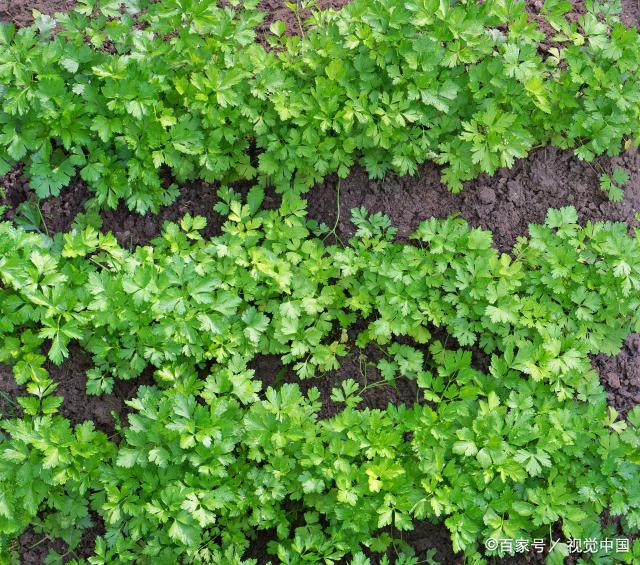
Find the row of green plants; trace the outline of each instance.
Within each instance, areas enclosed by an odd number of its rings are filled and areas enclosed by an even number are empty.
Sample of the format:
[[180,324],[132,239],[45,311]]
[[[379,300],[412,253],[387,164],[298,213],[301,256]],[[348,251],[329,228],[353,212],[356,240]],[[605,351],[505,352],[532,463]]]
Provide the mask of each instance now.
[[317,12],[301,36],[287,37],[280,21],[271,25],[271,50],[256,42],[255,28],[263,18],[255,0],[228,3],[223,7],[207,0],[81,0],[76,10],[55,20],[41,15],[34,26],[16,31],[12,25],[0,24],[0,176],[21,162],[38,197],[56,195],[79,174],[94,194],[93,205],[115,208],[121,200],[141,214],[174,200],[180,183],[192,178],[226,183],[248,178],[283,191],[303,191],[332,172],[344,177],[356,162],[378,179],[389,172],[414,174],[419,164],[429,159],[443,166],[443,181],[456,192],[463,182],[485,172],[492,174],[544,144],[575,149],[580,159],[591,160],[602,154],[615,155],[637,138],[640,120],[639,41],[637,29],[621,25],[607,3],[587,1],[588,10],[577,22],[566,19],[572,3],[562,0],[546,0],[542,16],[546,33],[527,14],[523,2],[511,0],[377,0],[355,0],[339,12]]
[[[221,190],[219,209],[229,216],[219,237],[203,239],[204,218],[187,216],[178,224],[166,224],[161,237],[132,251],[120,247],[113,237],[87,226],[53,238],[0,223],[0,363],[10,363],[25,393],[18,401],[22,414],[0,420],[0,548],[6,556],[16,551],[16,540],[29,525],[75,546],[97,513],[105,522],[89,563],[256,563],[246,556],[257,533],[270,531],[274,563],[370,563],[369,555],[391,552],[395,563],[420,563],[401,536],[422,519],[445,524],[455,549],[471,563],[485,563],[498,553],[482,548],[486,538],[544,538],[559,530],[565,538],[598,538],[632,534],[640,529],[640,408],[622,418],[610,407],[588,356],[617,353],[630,332],[640,330],[640,246],[623,223],[578,224],[573,208],[553,210],[505,255],[491,247],[491,234],[454,217],[422,222],[411,244],[396,243],[388,217],[354,209],[355,236],[345,245],[328,245],[328,228],[306,218],[306,202],[289,192],[278,210],[261,210],[262,190],[255,187],[245,201],[231,190]],[[358,375],[337,383],[330,396],[339,409],[331,418],[318,416],[324,402],[315,386],[303,393],[299,383],[263,387],[269,377],[250,368],[263,355],[277,355],[304,380],[336,369],[350,347],[380,349],[377,367],[385,384],[408,378],[417,383],[416,403],[377,409],[362,407],[363,385]],[[89,421],[73,425],[59,413],[62,401],[44,362],[62,363],[74,341],[92,355],[95,367],[87,373],[87,395],[109,393],[116,379],[135,379],[149,366],[156,376],[154,386],[142,386],[128,404],[132,411],[109,438]],[[590,554],[597,563],[637,562],[638,544],[625,554]],[[548,563],[562,563],[569,547],[560,542],[548,557]],[[473,362],[471,346],[488,356],[485,369]],[[448,333],[446,344],[434,336]]]

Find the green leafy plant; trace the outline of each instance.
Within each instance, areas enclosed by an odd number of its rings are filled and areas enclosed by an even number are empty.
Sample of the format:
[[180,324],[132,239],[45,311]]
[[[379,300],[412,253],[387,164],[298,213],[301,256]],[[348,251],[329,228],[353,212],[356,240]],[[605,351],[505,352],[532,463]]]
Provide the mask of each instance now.
[[[0,223],[0,362],[13,364],[16,381],[27,387],[21,418],[2,419],[0,443],[0,541],[6,549],[27,525],[43,519],[49,535],[76,543],[92,511],[104,518],[106,533],[97,540],[92,563],[143,561],[241,563],[258,529],[275,531],[269,550],[277,562],[363,560],[363,550],[381,554],[398,548],[398,562],[416,563],[412,551],[400,538],[419,519],[446,524],[454,548],[472,562],[485,563],[480,544],[487,537],[542,537],[555,525],[568,537],[598,537],[603,534],[602,512],[622,517],[621,527],[630,534],[640,528],[638,408],[622,419],[611,407],[590,363],[590,354],[616,354],[628,334],[639,329],[640,248],[623,223],[580,224],[572,207],[550,211],[544,225],[533,225],[508,256],[491,248],[491,233],[471,228],[460,218],[424,221],[414,235],[418,245],[395,243],[389,218],[354,210],[357,235],[345,246],[324,244],[327,229],[307,220],[305,202],[289,193],[278,210],[260,210],[261,189],[252,190],[247,202],[223,188],[219,208],[228,214],[222,235],[207,240],[200,235],[205,220],[187,215],[179,225],[169,223],[153,245],[127,250],[89,226],[52,238]],[[156,384],[139,388],[126,423],[117,425],[118,442],[108,439],[88,422],[72,426],[59,414],[60,398],[43,361],[62,362],[72,340],[92,354],[96,366],[87,374],[89,394],[108,392],[115,379],[133,379],[151,365]],[[360,320],[356,347],[376,346],[384,356],[374,363],[388,386],[403,378],[416,381],[418,395],[413,405],[371,409],[360,405],[371,386],[355,375],[336,384],[331,395],[339,410],[330,417],[319,417],[323,404],[318,388],[289,383],[267,388],[251,364],[260,355],[277,355],[304,380],[337,367],[349,348],[343,335]],[[486,368],[478,369],[467,346],[479,347],[487,357]],[[450,335],[448,346],[432,335],[434,326]],[[19,481],[27,468],[30,481]]]
[[313,10],[317,11],[320,9],[318,5],[317,0],[297,0],[294,2],[287,2],[285,3],[288,8],[294,12],[298,26],[298,30],[303,37],[305,34],[305,30],[303,24],[302,18],[304,13]]
[[[122,199],[137,212],[155,211],[177,197],[177,185],[191,178],[220,183],[257,178],[261,185],[274,184],[280,192],[305,190],[332,172],[342,177],[358,162],[376,179],[388,173],[413,174],[427,159],[443,165],[443,181],[455,192],[480,172],[495,173],[542,144],[575,149],[578,156],[589,161],[602,154],[615,155],[638,134],[639,111],[638,64],[640,48],[639,32],[609,18],[601,22],[602,4],[596,4],[576,22],[567,20],[568,2],[548,2],[543,16],[555,30],[554,47],[544,50],[545,34],[529,19],[521,2],[366,1],[356,0],[338,12],[313,12],[303,37],[285,37],[281,23],[270,26],[279,49],[268,51],[255,42],[255,28],[263,17],[254,0],[221,7],[207,0],[127,1],[121,14],[118,1],[91,1],[81,4],[77,11],[59,17],[57,34],[51,34],[52,21],[17,31],[10,24],[0,27],[0,175],[21,161],[39,198],[57,194],[78,175],[96,195],[91,205],[115,208]],[[310,3],[295,3],[297,14]]]
[[22,203],[17,207],[14,222],[26,231],[39,231],[42,227],[46,233],[47,229],[39,204],[36,200],[30,200]]
[[[258,531],[273,532],[268,548],[275,562],[370,563],[364,552],[381,555],[380,563],[417,564],[420,559],[402,537],[420,519],[446,525],[455,551],[477,565],[505,552],[481,549],[484,538],[542,538],[555,527],[567,538],[595,538],[640,530],[640,408],[621,416],[609,406],[590,356],[617,354],[629,333],[640,330],[640,247],[624,223],[579,223],[574,208],[550,210],[543,225],[532,225],[508,255],[492,248],[491,234],[454,217],[420,223],[411,243],[397,243],[389,217],[354,209],[355,237],[340,242],[335,231],[308,219],[299,193],[332,172],[342,177],[358,162],[374,177],[411,173],[427,158],[444,166],[443,178],[454,191],[481,172],[493,173],[542,144],[574,149],[582,160],[617,153],[637,136],[639,34],[615,21],[615,11],[595,1],[577,22],[567,19],[568,2],[546,1],[542,17],[555,31],[552,48],[518,2],[355,1],[339,12],[313,12],[302,37],[285,37],[282,24],[271,25],[275,49],[267,51],[255,42],[255,27],[262,19],[254,0],[222,7],[204,0],[81,0],[76,11],[55,20],[40,14],[31,28],[0,27],[0,175],[22,161],[39,198],[57,194],[78,175],[94,192],[93,205],[155,211],[177,195],[177,183],[196,178],[218,183],[257,178],[245,199],[223,185],[215,210],[227,217],[221,236],[204,238],[205,218],[188,214],[148,245],[129,250],[99,230],[95,209],[80,217],[67,234],[38,233],[42,217],[33,203],[23,207],[16,223],[0,222],[0,363],[10,364],[22,395],[2,403],[0,426],[0,556],[10,555],[26,527],[66,542],[72,553],[96,514],[105,524],[89,563],[256,563],[246,557]],[[118,379],[133,380],[148,369],[155,379],[126,402],[130,411],[109,438],[90,422],[72,423],[61,414],[63,400],[48,369],[65,361],[73,342],[91,355],[94,366],[87,371],[87,395],[111,394]],[[368,409],[366,399],[375,386],[392,387],[405,380],[415,381],[415,402]],[[313,379],[336,369],[349,352],[380,378],[351,374],[324,396]],[[262,355],[276,356],[301,382],[282,382],[256,368]],[[611,199],[619,198],[626,176],[617,168],[600,183]],[[278,210],[261,210],[267,182],[284,193]],[[561,544],[548,561],[559,564],[567,548]],[[636,543],[621,559],[634,563]],[[619,525],[606,524],[604,514],[619,518]]]
[[602,191],[606,193],[609,199],[613,202],[620,202],[624,197],[624,193],[623,186],[630,181],[630,177],[627,171],[620,167],[614,167],[613,171],[611,175],[604,173],[600,176],[600,187]]

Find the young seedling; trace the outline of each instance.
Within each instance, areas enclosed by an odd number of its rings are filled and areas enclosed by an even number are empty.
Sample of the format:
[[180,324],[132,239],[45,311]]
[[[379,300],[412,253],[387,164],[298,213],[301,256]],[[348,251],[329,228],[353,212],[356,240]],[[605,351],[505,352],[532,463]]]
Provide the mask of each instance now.
[[600,182],[600,189],[607,194],[608,198],[613,202],[619,202],[623,200],[624,196],[624,192],[623,187],[630,179],[628,172],[624,169],[620,167],[615,167],[611,175],[603,172],[599,178]]
[[316,0],[296,0],[296,2],[286,2],[287,7],[293,11],[295,15],[299,30],[300,34],[304,37],[306,35],[304,29],[302,21],[302,15],[306,12],[313,9],[318,10],[320,9]]
[[45,222],[38,200],[30,200],[20,204],[17,209],[17,214],[14,220],[16,224],[23,228],[26,231],[41,231],[41,228],[44,228],[44,232],[49,235],[48,229]]

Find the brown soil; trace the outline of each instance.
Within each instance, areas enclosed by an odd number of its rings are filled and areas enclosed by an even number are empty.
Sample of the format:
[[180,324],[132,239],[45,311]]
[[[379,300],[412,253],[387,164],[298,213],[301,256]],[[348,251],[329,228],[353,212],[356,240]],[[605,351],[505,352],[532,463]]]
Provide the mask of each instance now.
[[[139,379],[132,381],[115,380],[113,394],[98,396],[90,396],[86,394],[86,371],[93,367],[91,357],[74,343],[70,345],[70,355],[60,367],[46,361],[45,366],[54,382],[59,384],[54,394],[65,398],[60,408],[60,413],[74,425],[87,421],[93,421],[97,429],[104,432],[114,440],[116,433],[115,428],[116,420],[112,413],[117,414],[120,420],[126,423],[126,415],[131,411],[124,402],[133,397],[139,386],[153,383],[152,372],[147,370]],[[22,409],[14,400],[22,396],[26,396],[24,387],[16,384],[10,366],[0,365],[0,413],[7,417],[21,417]]]
[[318,374],[312,378],[301,381],[290,366],[283,366],[278,355],[263,355],[255,357],[249,366],[255,370],[255,375],[263,384],[263,393],[269,387],[277,388],[286,383],[298,383],[305,394],[313,387],[318,389],[322,406],[318,415],[319,420],[330,418],[342,410],[344,406],[331,400],[332,389],[348,379],[353,379],[366,389],[362,395],[362,401],[358,404],[359,409],[377,409],[384,410],[390,404],[397,406],[404,405],[409,407],[417,402],[422,403],[416,382],[402,377],[393,382],[385,382],[376,364],[382,357],[382,352],[372,345],[360,350],[355,344],[355,338],[366,325],[362,321],[349,331],[348,354],[341,359],[338,369]]
[[[207,219],[207,227],[200,233],[207,238],[220,234],[222,226],[226,218],[218,214],[213,208],[217,201],[217,187],[202,181],[195,181],[181,186],[179,196],[171,205],[161,208],[158,214],[148,213],[142,216],[129,210],[123,202],[114,210],[104,210],[100,212],[101,231],[113,233],[120,244],[130,249],[140,245],[145,245],[161,234],[163,226],[166,222],[178,222],[188,213],[193,216],[200,215]],[[84,213],[91,195],[82,179],[75,178],[59,197],[49,198],[40,202],[40,207],[43,223],[40,229],[51,236],[69,230],[78,214]],[[0,195],[0,205],[8,206],[3,219],[15,219],[19,213],[18,208],[22,203],[33,199],[33,192],[29,186],[28,179],[23,173],[22,166],[18,166],[4,177],[0,177],[0,187],[5,186],[6,196]],[[277,208],[281,200],[280,196],[269,190],[263,203],[264,208]],[[233,188],[244,197],[252,185],[246,183],[238,183]]]
[[76,3],[75,0],[0,0],[0,21],[11,21],[18,26],[22,26],[29,25],[33,20],[32,13],[34,9],[39,11],[44,14],[53,15],[54,13],[67,11],[74,7]]
[[640,26],[640,0],[622,0],[622,20],[625,24],[630,26],[634,25],[638,27]]
[[[217,201],[216,188],[203,182],[196,182],[180,188],[180,196],[172,205],[162,208],[157,215],[148,214],[140,216],[130,211],[122,204],[115,210],[103,211],[101,215],[103,221],[102,230],[106,232],[111,231],[116,237],[121,245],[131,248],[135,246],[145,244],[159,235],[165,222],[177,222],[189,212],[192,216],[201,215],[207,217],[207,227],[201,232],[204,237],[210,237],[219,233],[224,219],[212,209]],[[85,197],[89,194],[85,191]]]
[[615,159],[600,159],[601,166],[608,170],[615,164],[625,168],[632,178],[625,188],[625,199],[619,203],[611,203],[599,187],[599,172],[591,165],[576,158],[571,151],[562,151],[550,147],[533,151],[527,158],[517,161],[512,169],[501,169],[492,177],[485,175],[467,183],[461,194],[453,194],[440,183],[440,172],[435,164],[425,163],[414,177],[387,176],[383,181],[371,181],[360,167],[354,168],[350,175],[339,183],[331,179],[313,190],[309,198],[310,216],[333,226],[336,217],[338,185],[339,184],[341,215],[338,222],[338,236],[348,239],[355,231],[350,222],[350,210],[362,206],[372,213],[381,212],[387,214],[398,229],[398,239],[407,242],[422,220],[432,217],[442,218],[458,213],[473,226],[492,231],[494,244],[499,250],[509,252],[518,236],[527,234],[529,224],[544,222],[548,209],[572,205],[577,209],[581,221],[596,220],[625,221],[635,226],[634,212],[640,209],[640,156],[635,149]]
[[16,384],[11,368],[5,365],[0,365],[0,418],[5,419],[20,417],[22,414],[22,408],[17,402],[17,398],[23,395],[23,387]]
[[623,416],[636,405],[640,403],[640,334],[632,334],[626,341],[620,354],[614,357],[599,355],[594,358],[593,364],[601,376],[601,381],[609,396],[609,403],[617,409]]
[[95,543],[95,538],[105,532],[103,520],[96,514],[90,511],[92,525],[84,531],[78,546],[71,550],[63,540],[49,538],[42,533],[37,533],[34,527],[29,527],[20,537],[18,541],[19,547],[20,565],[41,565],[46,562],[46,557],[50,551],[54,552],[63,557],[63,563],[73,559],[86,559],[94,555]]
[[300,23],[304,27],[304,23],[311,13],[311,9],[304,9],[304,5],[309,5],[313,8],[319,8],[323,10],[332,9],[338,10],[350,0],[318,0],[313,2],[310,0],[290,0],[291,3],[300,7],[298,14],[286,5],[285,0],[261,0],[257,8],[267,13],[263,21],[257,28],[259,38],[269,33],[269,27],[273,21],[281,20],[285,22],[287,34],[291,34],[300,33]]
[[67,551],[67,544],[60,539],[52,539],[46,538],[44,534],[37,533],[33,527],[29,527],[19,538],[19,553],[21,565],[40,565],[44,563],[49,552],[54,552],[60,555],[64,555]]

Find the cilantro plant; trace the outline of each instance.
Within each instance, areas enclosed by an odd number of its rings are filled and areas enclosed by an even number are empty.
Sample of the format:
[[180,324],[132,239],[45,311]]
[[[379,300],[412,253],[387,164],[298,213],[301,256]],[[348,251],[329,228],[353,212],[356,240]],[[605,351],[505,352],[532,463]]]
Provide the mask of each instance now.
[[564,18],[569,2],[547,2],[543,17],[555,31],[553,48],[542,49],[546,36],[528,17],[522,2],[499,0],[481,2],[355,0],[338,13],[317,11],[303,37],[285,37],[281,24],[271,26],[277,49],[267,51],[255,41],[255,27],[263,19],[254,0],[223,7],[207,0],[128,1],[121,13],[115,0],[87,0],[75,11],[61,17],[55,36],[51,22],[16,31],[11,25],[0,25],[0,175],[22,160],[37,196],[57,195],[78,174],[95,194],[94,205],[115,208],[120,200],[141,214],[174,200],[178,184],[192,178],[223,182],[256,178],[283,191],[303,191],[332,172],[344,177],[354,163],[360,163],[373,178],[389,173],[412,174],[425,159],[443,164],[443,179],[453,191],[481,172],[494,173],[542,144],[575,149],[580,158],[590,160],[603,153],[615,155],[636,136],[639,113],[638,65],[640,46],[637,29],[626,28],[607,11],[602,22],[603,3],[589,2],[590,10],[575,23]]
[[[245,557],[258,530],[274,531],[269,550],[278,563],[310,561],[368,563],[363,551],[381,553],[395,547],[402,553],[397,562],[416,563],[399,533],[413,529],[415,519],[443,523],[450,530],[453,549],[473,563],[487,563],[480,544],[487,537],[544,537],[553,526],[569,538],[601,537],[604,511],[619,518],[628,535],[640,529],[639,452],[640,411],[636,408],[623,419],[610,407],[588,356],[594,353],[616,354],[630,332],[640,330],[640,248],[623,223],[580,224],[573,208],[554,210],[506,255],[491,247],[491,235],[456,218],[424,221],[414,234],[416,245],[394,243],[394,230],[387,217],[355,209],[356,236],[344,246],[324,244],[327,228],[307,219],[305,202],[289,192],[278,210],[260,210],[262,190],[252,189],[246,202],[225,188],[218,208],[229,216],[220,236],[207,240],[200,235],[205,219],[187,215],[179,225],[169,223],[153,245],[126,251],[111,237],[84,225],[56,238],[0,223],[0,362],[13,364],[15,379],[25,387],[21,419],[10,415],[0,423],[0,542],[6,550],[30,523],[46,523],[48,534],[76,544],[95,511],[105,522],[105,534],[97,539],[91,563],[136,562],[255,563]],[[320,417],[322,398],[313,385],[305,394],[298,382],[267,388],[251,363],[260,355],[277,355],[304,380],[336,368],[348,350],[344,335],[359,321],[356,346],[376,345],[383,355],[376,363],[385,382],[414,379],[420,392],[414,405],[371,409],[360,405],[366,389],[354,375],[335,386],[330,398],[342,408],[332,417]],[[59,413],[61,400],[43,361],[63,362],[72,340],[92,354],[96,366],[87,372],[87,394],[109,393],[115,379],[134,379],[147,367],[154,368],[155,384],[141,387],[128,404],[132,411],[110,439],[87,422],[73,426]],[[477,346],[488,356],[484,369],[474,364],[468,346]],[[452,337],[447,346],[434,336],[434,327]]]

